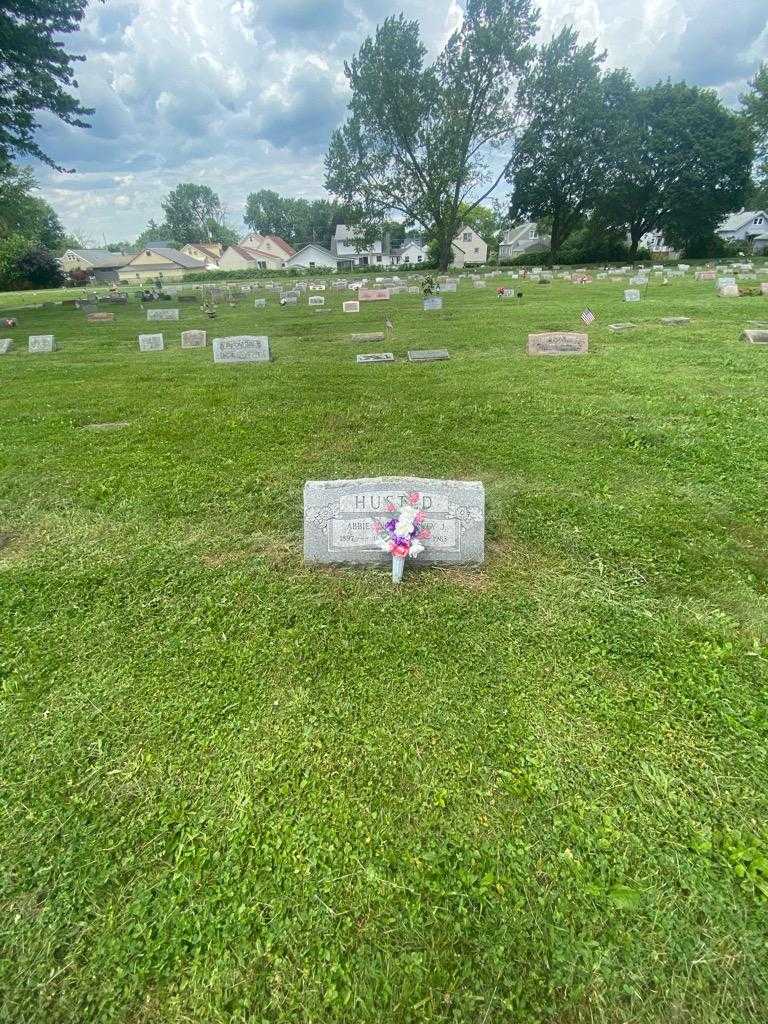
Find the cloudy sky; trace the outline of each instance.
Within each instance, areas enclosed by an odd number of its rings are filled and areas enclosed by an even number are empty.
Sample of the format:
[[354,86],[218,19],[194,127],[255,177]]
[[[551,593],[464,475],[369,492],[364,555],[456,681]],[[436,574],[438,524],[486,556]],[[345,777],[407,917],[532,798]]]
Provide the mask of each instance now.
[[[233,225],[239,229],[245,197],[250,191],[266,187],[291,196],[322,197],[323,156],[329,133],[344,117],[346,99],[343,63],[387,14],[401,11],[420,21],[425,42],[435,54],[461,19],[461,0],[110,0],[92,3],[80,33],[68,39],[68,48],[88,58],[77,70],[81,100],[96,110],[90,130],[74,129],[46,120],[40,144],[56,161],[78,171],[68,176],[37,167],[43,195],[53,204],[67,228],[93,241],[134,239],[152,216],[161,221],[160,198],[180,181],[208,183],[225,200]],[[718,89],[724,100],[732,104],[762,58],[768,60],[768,1],[761,0],[540,0],[542,40],[569,23],[608,51],[610,66],[627,66],[642,85],[668,77]]]

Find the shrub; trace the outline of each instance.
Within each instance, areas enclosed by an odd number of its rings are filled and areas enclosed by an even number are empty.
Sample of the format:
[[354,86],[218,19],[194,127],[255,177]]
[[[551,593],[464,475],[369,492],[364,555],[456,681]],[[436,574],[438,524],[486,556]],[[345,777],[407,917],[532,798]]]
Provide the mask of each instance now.
[[61,286],[64,282],[64,277],[57,259],[47,248],[28,241],[16,235],[5,239],[0,245],[0,287],[6,290],[18,290],[34,288],[53,288]]

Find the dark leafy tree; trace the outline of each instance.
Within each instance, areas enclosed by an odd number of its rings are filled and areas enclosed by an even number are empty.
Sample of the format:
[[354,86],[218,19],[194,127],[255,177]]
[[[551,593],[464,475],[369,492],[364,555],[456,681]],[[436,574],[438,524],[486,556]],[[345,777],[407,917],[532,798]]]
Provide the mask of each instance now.
[[393,212],[399,212],[409,225],[419,225],[437,241],[440,267],[445,268],[451,259],[451,243],[461,225],[462,215],[484,202],[507,171],[510,162],[503,158],[501,170],[490,171],[490,157],[509,148],[519,125],[518,113],[510,101],[512,82],[525,70],[535,51],[530,43],[538,18],[529,0],[468,0],[463,22],[433,64],[425,64],[426,49],[421,40],[418,23],[400,16],[387,18],[344,69],[352,92],[347,122],[332,134],[326,159],[326,187],[345,204],[356,209],[363,227],[382,222]]
[[[164,223],[158,224],[151,218],[147,226],[144,230],[136,239],[134,243],[134,248],[140,250],[152,245],[168,245],[175,246],[179,244],[177,239],[171,234],[171,230],[168,224]],[[202,239],[194,239],[198,242]]]
[[530,114],[507,172],[508,179],[513,185],[509,215],[513,223],[523,219],[548,222],[552,238],[551,251],[555,257],[569,235],[581,225],[598,200],[613,147],[609,97],[623,78],[624,71],[604,76],[601,66],[606,54],[597,52],[594,42],[579,46],[577,33],[571,28],[565,28],[539,51],[531,72],[521,80],[518,90],[518,104]]
[[758,178],[758,184],[761,189],[768,190],[768,63],[763,63],[755,76],[749,83],[749,91],[742,96],[743,112],[747,122],[753,134],[757,164]]
[[281,196],[273,190],[264,189],[247,195],[244,221],[255,232],[280,236],[295,246],[312,242],[328,247],[337,223],[347,220],[344,209],[337,203],[322,199],[312,201]]
[[19,235],[13,235],[0,242],[0,287],[9,290],[37,287],[41,288],[58,287],[65,281],[57,258],[48,249],[30,242]]
[[74,32],[83,20],[88,0],[4,0],[0,5],[0,159],[9,160],[15,155],[24,154],[33,156],[53,167],[62,169],[40,149],[34,138],[39,127],[37,116],[40,111],[47,111],[69,125],[88,128],[87,117],[94,112],[82,106],[69,90],[78,88],[74,73],[75,63],[85,58],[67,53],[59,36]]
[[0,237],[19,235],[53,250],[59,249],[64,239],[64,231],[57,215],[50,205],[40,197],[31,193],[38,186],[29,167],[19,167],[10,163],[0,162]]
[[167,195],[161,204],[165,217],[165,222],[170,238],[180,245],[197,242],[221,242],[229,245],[235,234],[226,224],[226,212],[218,196],[209,186],[192,183],[181,183]]
[[716,227],[728,213],[740,209],[748,194],[753,150],[749,132],[743,120],[726,109],[713,92],[681,83],[668,82],[640,90],[629,84],[617,99],[617,111],[623,111],[619,135],[597,204],[601,215],[612,228],[625,230],[631,238],[630,257],[635,257],[641,237],[648,231],[662,231],[667,240],[690,251],[702,249],[703,240],[710,240]]

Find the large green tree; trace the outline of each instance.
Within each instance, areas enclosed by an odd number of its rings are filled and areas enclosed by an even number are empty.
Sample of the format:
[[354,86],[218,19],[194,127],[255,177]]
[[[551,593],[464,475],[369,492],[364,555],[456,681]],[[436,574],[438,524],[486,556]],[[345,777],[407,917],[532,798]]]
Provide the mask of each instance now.
[[744,115],[753,135],[757,162],[758,186],[761,190],[768,190],[768,63],[763,63],[755,76],[749,83],[749,91],[741,97]]
[[218,242],[229,244],[236,240],[236,235],[226,223],[226,211],[217,195],[209,186],[192,183],[180,183],[163,199],[161,204],[165,217],[165,226],[169,237],[179,245],[197,242]]
[[619,71],[604,76],[601,65],[606,55],[597,52],[594,42],[579,45],[577,32],[568,27],[540,48],[530,73],[521,80],[518,90],[518,104],[529,114],[506,175],[514,188],[509,202],[511,223],[524,219],[545,220],[550,224],[552,254],[556,255],[571,233],[579,227],[598,200],[614,147],[615,126],[610,99],[613,93],[623,88],[626,73]]
[[53,250],[59,249],[64,239],[64,230],[55,211],[45,200],[32,194],[37,185],[31,168],[21,167],[0,160],[0,238],[17,235]]
[[661,231],[670,242],[686,247],[698,246],[702,239],[709,238],[727,213],[740,209],[746,197],[753,154],[750,136],[743,121],[725,108],[713,92],[681,83],[666,82],[641,90],[629,85],[619,99],[619,137],[596,204],[601,215],[612,228],[627,230],[631,239],[631,255],[635,256],[640,239],[648,231]]
[[94,112],[82,106],[69,90],[78,88],[73,72],[75,63],[85,58],[67,53],[59,36],[76,31],[84,16],[88,0],[3,0],[0,4],[0,159],[8,160],[18,154],[31,155],[58,169],[58,165],[40,149],[35,139],[39,125],[37,116],[40,111],[47,111],[71,126],[88,127],[87,117]]
[[273,190],[263,189],[248,195],[244,217],[245,223],[255,232],[280,236],[296,247],[312,241],[328,247],[336,225],[344,220],[344,209],[337,203],[322,199],[311,201],[282,196]]
[[382,221],[395,210],[411,225],[421,225],[436,241],[442,269],[450,262],[452,242],[464,216],[488,197],[508,170],[506,155],[492,172],[490,157],[508,149],[518,126],[518,113],[510,101],[513,80],[524,72],[534,52],[530,42],[537,25],[537,14],[529,0],[467,0],[463,22],[433,64],[425,63],[427,51],[420,38],[418,23],[400,16],[387,18],[344,69],[351,88],[348,121],[332,134],[326,159],[326,187],[344,203],[357,208],[363,226]]

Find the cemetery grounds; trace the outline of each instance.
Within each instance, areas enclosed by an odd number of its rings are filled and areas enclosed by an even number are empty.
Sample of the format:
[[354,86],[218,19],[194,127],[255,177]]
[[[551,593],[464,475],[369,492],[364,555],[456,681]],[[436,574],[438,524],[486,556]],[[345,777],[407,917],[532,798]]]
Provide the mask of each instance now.
[[[19,309],[30,297],[0,295],[0,316],[14,306],[13,350],[0,358],[2,705],[0,876],[0,1020],[16,1024],[294,1022],[681,1022],[742,1024],[768,1020],[767,619],[768,348],[741,340],[747,320],[768,320],[768,297],[717,298],[714,285],[687,277],[661,287],[652,279],[639,304],[622,302],[623,281],[542,285],[491,278],[485,290],[463,281],[440,312],[423,313],[420,296],[401,295],[343,316],[341,293],[325,291],[327,309],[279,307],[274,293],[259,291],[207,321],[194,304],[182,305],[179,323],[149,324],[137,303],[114,307],[115,323],[89,324],[76,309]],[[309,568],[302,561],[302,490],[305,480],[400,475],[484,481],[488,498],[484,567],[414,570],[394,589],[385,569]],[[596,313],[587,357],[528,357],[524,347],[529,331],[579,330],[586,305]],[[269,334],[273,363],[214,366],[212,336]],[[402,361],[413,348],[448,348],[451,360],[423,365]],[[28,355],[27,335],[55,333],[58,352]],[[387,316],[395,327],[384,343],[352,343],[349,333],[382,330]],[[165,352],[139,353],[138,333],[164,332]],[[207,329],[207,349],[181,350],[181,330]],[[393,350],[397,364],[356,365],[356,353]],[[523,301],[495,299],[499,282],[522,289]],[[663,326],[668,315],[691,317],[687,326]],[[623,320],[638,326],[614,335],[607,325]]]

